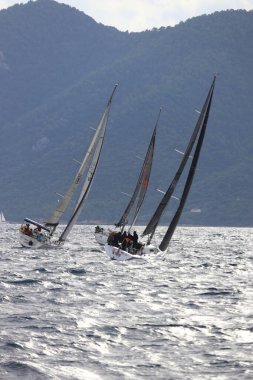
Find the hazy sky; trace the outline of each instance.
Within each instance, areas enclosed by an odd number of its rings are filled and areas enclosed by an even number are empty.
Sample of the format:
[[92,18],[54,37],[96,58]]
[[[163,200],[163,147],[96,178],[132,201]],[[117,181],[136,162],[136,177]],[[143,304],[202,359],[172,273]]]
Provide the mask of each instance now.
[[[82,11],[97,21],[110,26],[114,26],[118,29],[124,31],[141,31],[155,27],[168,26],[173,26],[178,23],[192,17],[204,14],[209,14],[217,11],[231,9],[240,9],[253,10],[253,0],[58,0],[59,3],[64,3],[74,7]],[[29,0],[18,1],[12,0],[0,0],[0,9],[6,8],[16,3],[25,3]]]

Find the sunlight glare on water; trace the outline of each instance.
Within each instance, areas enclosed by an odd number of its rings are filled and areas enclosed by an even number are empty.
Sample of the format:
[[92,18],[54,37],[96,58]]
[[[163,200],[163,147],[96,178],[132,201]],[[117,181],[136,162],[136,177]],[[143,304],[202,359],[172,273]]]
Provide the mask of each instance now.
[[[0,281],[1,332],[0,337],[0,380],[30,379],[79,380],[163,379],[226,380],[249,380],[253,378],[253,332],[252,328],[253,306],[253,287],[252,280],[253,256],[252,229],[240,228],[181,227],[177,229],[168,251],[152,257],[124,262],[111,261],[96,243],[93,234],[93,226],[77,225],[70,235],[70,241],[57,249],[27,249],[20,247],[18,240],[18,225],[1,225],[0,250],[1,258]],[[156,237],[158,241],[166,229],[161,226]]]

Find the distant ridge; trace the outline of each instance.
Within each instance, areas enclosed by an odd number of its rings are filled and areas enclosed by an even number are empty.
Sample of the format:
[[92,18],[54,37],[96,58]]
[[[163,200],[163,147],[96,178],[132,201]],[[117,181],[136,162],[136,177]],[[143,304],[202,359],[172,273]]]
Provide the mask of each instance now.
[[[144,223],[152,213],[162,196],[153,189],[158,188],[165,189],[173,175],[179,159],[174,149],[184,150],[197,116],[194,110],[199,109],[214,72],[219,72],[207,136],[203,146],[201,162],[182,219],[183,224],[253,226],[252,200],[253,174],[253,138],[252,121],[253,77],[252,73],[253,51],[252,46],[253,24],[253,12],[230,10],[193,18],[172,27],[163,27],[139,33],[120,32],[115,28],[98,23],[86,14],[63,4],[48,0],[38,0],[22,5],[16,5],[0,12],[0,149],[0,205],[7,212],[9,221],[19,221],[28,214],[31,218],[46,217],[57,201],[56,192],[63,194],[76,169],[73,159],[79,159],[87,147],[92,134],[91,127],[96,125],[106,97],[115,83],[120,83],[111,113],[100,166],[86,207],[80,220],[97,220],[110,223],[116,222],[127,201],[121,192],[131,193],[140,167],[140,162],[135,156],[143,156],[159,107],[163,107],[157,138],[157,146],[150,186],[138,223]],[[171,213],[169,209],[162,222],[167,224]],[[201,209],[201,213],[192,213],[191,209]]]

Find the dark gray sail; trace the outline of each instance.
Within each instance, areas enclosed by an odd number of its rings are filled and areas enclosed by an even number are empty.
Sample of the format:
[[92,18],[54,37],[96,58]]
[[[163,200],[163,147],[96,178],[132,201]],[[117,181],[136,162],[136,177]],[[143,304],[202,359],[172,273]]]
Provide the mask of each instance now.
[[164,237],[158,248],[162,251],[166,250],[172,237],[180,218],[190,190],[196,170],[205,134],[211,105],[213,94],[216,77],[215,77],[211,86],[209,93],[210,94],[209,99],[202,126],[197,143],[192,161],[186,181],[182,196],[177,210]]
[[188,144],[178,169],[174,177],[162,199],[155,212],[146,227],[142,235],[144,236],[150,234],[149,240],[149,244],[153,236],[163,213],[168,203],[171,198],[176,187],[179,181],[192,150],[197,138],[199,132],[203,124],[207,110],[212,94],[215,81],[215,77],[210,89],[195,127]]
[[152,166],[155,145],[156,133],[158,122],[160,117],[161,109],[160,109],[153,133],[150,142],[141,170],[135,189],[131,198],[121,218],[117,224],[114,224],[118,227],[124,228],[127,223],[127,219],[130,212],[135,203],[137,198],[138,199],[132,221],[130,224],[130,228],[133,226],[140,211],[148,187]]

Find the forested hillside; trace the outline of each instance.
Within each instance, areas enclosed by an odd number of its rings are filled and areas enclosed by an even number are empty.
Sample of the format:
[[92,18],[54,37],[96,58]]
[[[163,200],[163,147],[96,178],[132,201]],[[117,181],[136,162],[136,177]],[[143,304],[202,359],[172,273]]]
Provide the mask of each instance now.
[[[181,158],[174,149],[184,150],[199,115],[194,111],[201,109],[214,74],[219,72],[207,132],[202,151],[199,166],[181,222],[186,224],[252,226],[253,148],[253,89],[253,12],[229,10],[191,19],[174,27],[163,27],[139,33],[121,32],[114,28],[100,24],[87,15],[70,7],[51,0],[38,0],[22,5],[16,5],[0,12],[0,149],[0,207],[10,221],[21,221],[25,216],[42,220],[48,216],[57,202],[57,192],[64,194],[77,169],[77,163],[73,159],[80,160],[86,150],[114,84],[119,83],[112,107],[100,164],[89,198],[80,221],[113,223],[117,221],[128,200],[121,192],[131,193],[138,177],[141,161],[135,156],[144,156],[160,106],[162,110],[158,131],[154,163],[149,190],[138,223],[146,223],[162,196],[155,188],[166,189]],[[162,221],[167,224],[172,211],[177,205],[173,200]],[[180,196],[181,186],[174,195]],[[190,212],[199,208],[201,212]]]

